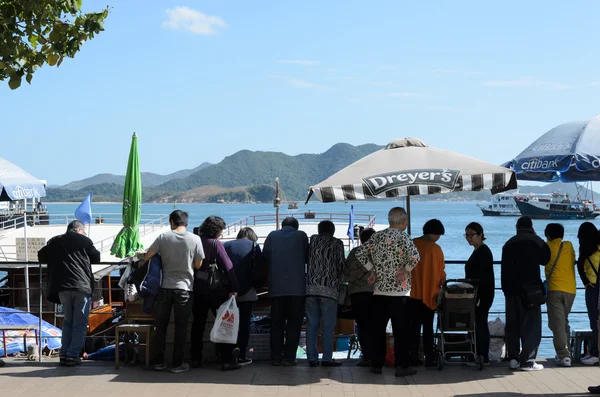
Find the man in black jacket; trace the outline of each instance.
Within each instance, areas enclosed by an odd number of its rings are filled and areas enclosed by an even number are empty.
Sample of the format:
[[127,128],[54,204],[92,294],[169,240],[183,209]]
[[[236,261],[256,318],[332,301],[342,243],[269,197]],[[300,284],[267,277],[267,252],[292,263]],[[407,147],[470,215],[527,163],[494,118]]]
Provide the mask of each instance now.
[[[506,242],[502,250],[501,273],[501,281],[502,289],[505,295],[506,309],[506,332],[507,354],[510,361],[510,368],[531,371],[543,370],[543,366],[535,362],[539,345],[541,341],[541,306],[537,305],[531,308],[526,307],[523,300],[525,286],[538,286],[543,292],[543,286],[540,274],[540,266],[545,266],[550,259],[550,249],[541,238],[536,235],[530,217],[524,216],[518,219],[516,227],[517,234]],[[520,345],[522,345],[522,349],[519,355]]]
[[37,253],[39,261],[48,265],[48,285],[47,298],[54,303],[62,303],[64,318],[62,331],[61,348],[59,353],[60,365],[73,366],[81,363],[80,354],[82,350],[87,329],[92,293],[94,286],[94,280],[91,263],[100,263],[100,253],[94,246],[92,241],[85,235],[84,226],[81,222],[76,220],[70,223],[65,234],[54,237]]

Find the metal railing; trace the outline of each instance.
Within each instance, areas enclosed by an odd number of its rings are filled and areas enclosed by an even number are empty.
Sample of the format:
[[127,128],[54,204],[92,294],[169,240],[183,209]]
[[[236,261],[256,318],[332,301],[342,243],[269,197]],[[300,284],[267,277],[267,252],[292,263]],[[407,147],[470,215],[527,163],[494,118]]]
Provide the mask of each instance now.
[[[160,218],[144,222],[140,222],[139,228],[140,236],[141,237],[154,232],[156,230],[169,225],[169,215],[156,215]],[[112,246],[117,236],[115,235],[99,241],[94,242],[94,245],[99,246],[99,251],[102,252],[108,251]]]
[[[42,293],[43,279],[47,266],[38,262],[24,262],[0,261],[0,271],[14,269],[19,269],[28,266],[39,269],[39,286],[15,287],[2,286],[0,289],[9,291],[18,290],[26,290],[26,294],[36,290],[39,295],[39,306],[37,311],[31,310],[27,312],[38,316],[39,320],[37,342],[41,347],[41,340],[51,338],[53,336],[46,335],[42,335],[42,318],[44,314],[52,314],[56,315],[56,311],[44,311],[43,309],[45,300]],[[123,311],[123,302],[115,301],[112,300],[112,291],[117,290],[123,291],[119,288],[112,288],[110,282],[108,288],[99,288],[103,291],[108,291],[109,302],[104,304],[110,305],[113,319],[121,314],[118,311],[119,306]],[[99,272],[107,273],[96,279],[96,282],[103,282],[105,277],[111,277],[110,273],[115,270],[119,270],[127,265],[128,259],[118,262],[103,262],[98,264],[116,267],[108,271],[104,270]],[[466,260],[445,260],[446,265],[452,266],[465,264]],[[587,315],[587,311],[571,311],[569,315]],[[489,314],[496,315],[506,313],[503,311],[490,311]],[[92,309],[89,316],[98,315],[106,315],[106,313],[95,313]],[[552,335],[546,334],[541,337],[547,339],[551,339]],[[86,338],[98,338],[97,334],[90,336],[86,336]],[[501,261],[493,261],[494,265],[499,265]],[[584,290],[585,288],[577,286],[577,290]],[[33,339],[33,336],[26,336],[25,338]],[[547,314],[547,311],[543,310],[541,314]],[[494,290],[501,290],[497,285]],[[112,327],[102,332],[109,331]],[[267,294],[260,294],[263,297]],[[41,362],[41,353],[39,359]],[[9,311],[7,314],[13,313]],[[4,281],[6,277],[5,278],[0,281]]]
[[[299,223],[308,223],[313,224],[325,220],[329,220],[333,222],[348,222],[349,217],[349,213],[337,213],[315,212],[310,211],[306,213],[280,213],[278,217],[280,221],[288,217],[293,217],[298,219]],[[276,224],[277,216],[273,214],[262,214],[260,215],[251,215],[230,223],[226,227],[224,234],[229,235],[236,233],[242,228],[246,227]],[[375,215],[369,214],[354,214],[354,223],[368,227],[372,227],[375,223]],[[311,214],[310,218],[305,217],[307,213]]]

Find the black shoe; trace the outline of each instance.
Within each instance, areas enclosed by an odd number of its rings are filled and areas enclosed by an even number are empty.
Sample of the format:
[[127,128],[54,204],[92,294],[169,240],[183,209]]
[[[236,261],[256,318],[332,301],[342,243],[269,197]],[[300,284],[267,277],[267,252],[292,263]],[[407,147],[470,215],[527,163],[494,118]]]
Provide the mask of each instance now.
[[370,372],[374,374],[382,374],[382,368],[375,367],[371,367]]
[[76,366],[81,365],[81,358],[79,357],[67,357],[66,360],[65,365],[68,367],[72,367]]
[[589,388],[588,386],[588,391],[592,394],[600,394],[600,386],[590,386]]
[[297,366],[297,362],[296,360],[288,361],[290,360],[285,360],[282,362],[282,366],[285,367],[293,367]]
[[66,366],[66,356],[63,356],[59,357],[59,365],[62,366]]
[[202,366],[202,362],[199,360],[194,360],[190,363],[190,367],[193,368],[200,368]]
[[371,362],[372,361],[368,360],[361,359],[356,365],[359,367],[371,367]]
[[319,364],[318,361],[309,361],[309,366],[313,368],[316,367],[318,367]]
[[417,373],[417,370],[414,369],[409,367],[410,368],[405,368],[397,367],[395,372],[395,376],[398,377],[402,377],[409,376],[413,375]]
[[254,360],[243,357],[244,358],[240,357],[239,359],[238,357],[238,363],[240,366],[244,366],[252,364],[253,361]]
[[228,364],[224,364],[221,366],[221,370],[224,371],[230,371],[237,370],[242,368],[241,365],[237,364],[229,363]]
[[415,357],[410,359],[410,365],[413,366],[421,366],[423,365],[423,361],[419,358],[417,357]]
[[237,365],[238,363],[238,359],[240,355],[240,349],[236,347],[236,348],[233,349],[232,354],[232,364]]
[[321,366],[324,367],[338,367],[342,365],[342,363],[338,361],[332,360],[324,360],[321,362]]

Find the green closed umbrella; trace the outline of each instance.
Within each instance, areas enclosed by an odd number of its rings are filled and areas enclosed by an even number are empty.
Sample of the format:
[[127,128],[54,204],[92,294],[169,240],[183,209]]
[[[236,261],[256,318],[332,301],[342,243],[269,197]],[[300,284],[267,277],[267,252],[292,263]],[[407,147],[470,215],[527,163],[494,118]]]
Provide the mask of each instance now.
[[137,144],[137,137],[134,132],[132,139],[124,187],[123,208],[123,213],[122,218],[124,227],[117,236],[111,248],[111,253],[120,258],[131,257],[138,251],[142,250],[143,246],[140,241],[139,226],[141,215],[142,187]]

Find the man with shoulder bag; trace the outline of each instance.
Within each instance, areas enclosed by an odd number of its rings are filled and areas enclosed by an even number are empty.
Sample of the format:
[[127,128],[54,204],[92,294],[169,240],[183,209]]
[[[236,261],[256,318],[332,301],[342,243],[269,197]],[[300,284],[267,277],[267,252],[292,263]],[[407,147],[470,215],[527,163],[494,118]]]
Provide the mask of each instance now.
[[506,312],[506,342],[510,368],[526,371],[538,371],[543,369],[542,365],[535,362],[539,345],[541,341],[541,306],[546,302],[546,294],[540,274],[540,266],[544,266],[550,261],[550,249],[541,238],[536,235],[530,218],[522,215],[516,223],[516,235],[507,241],[502,250],[501,273],[501,285],[505,296]]

